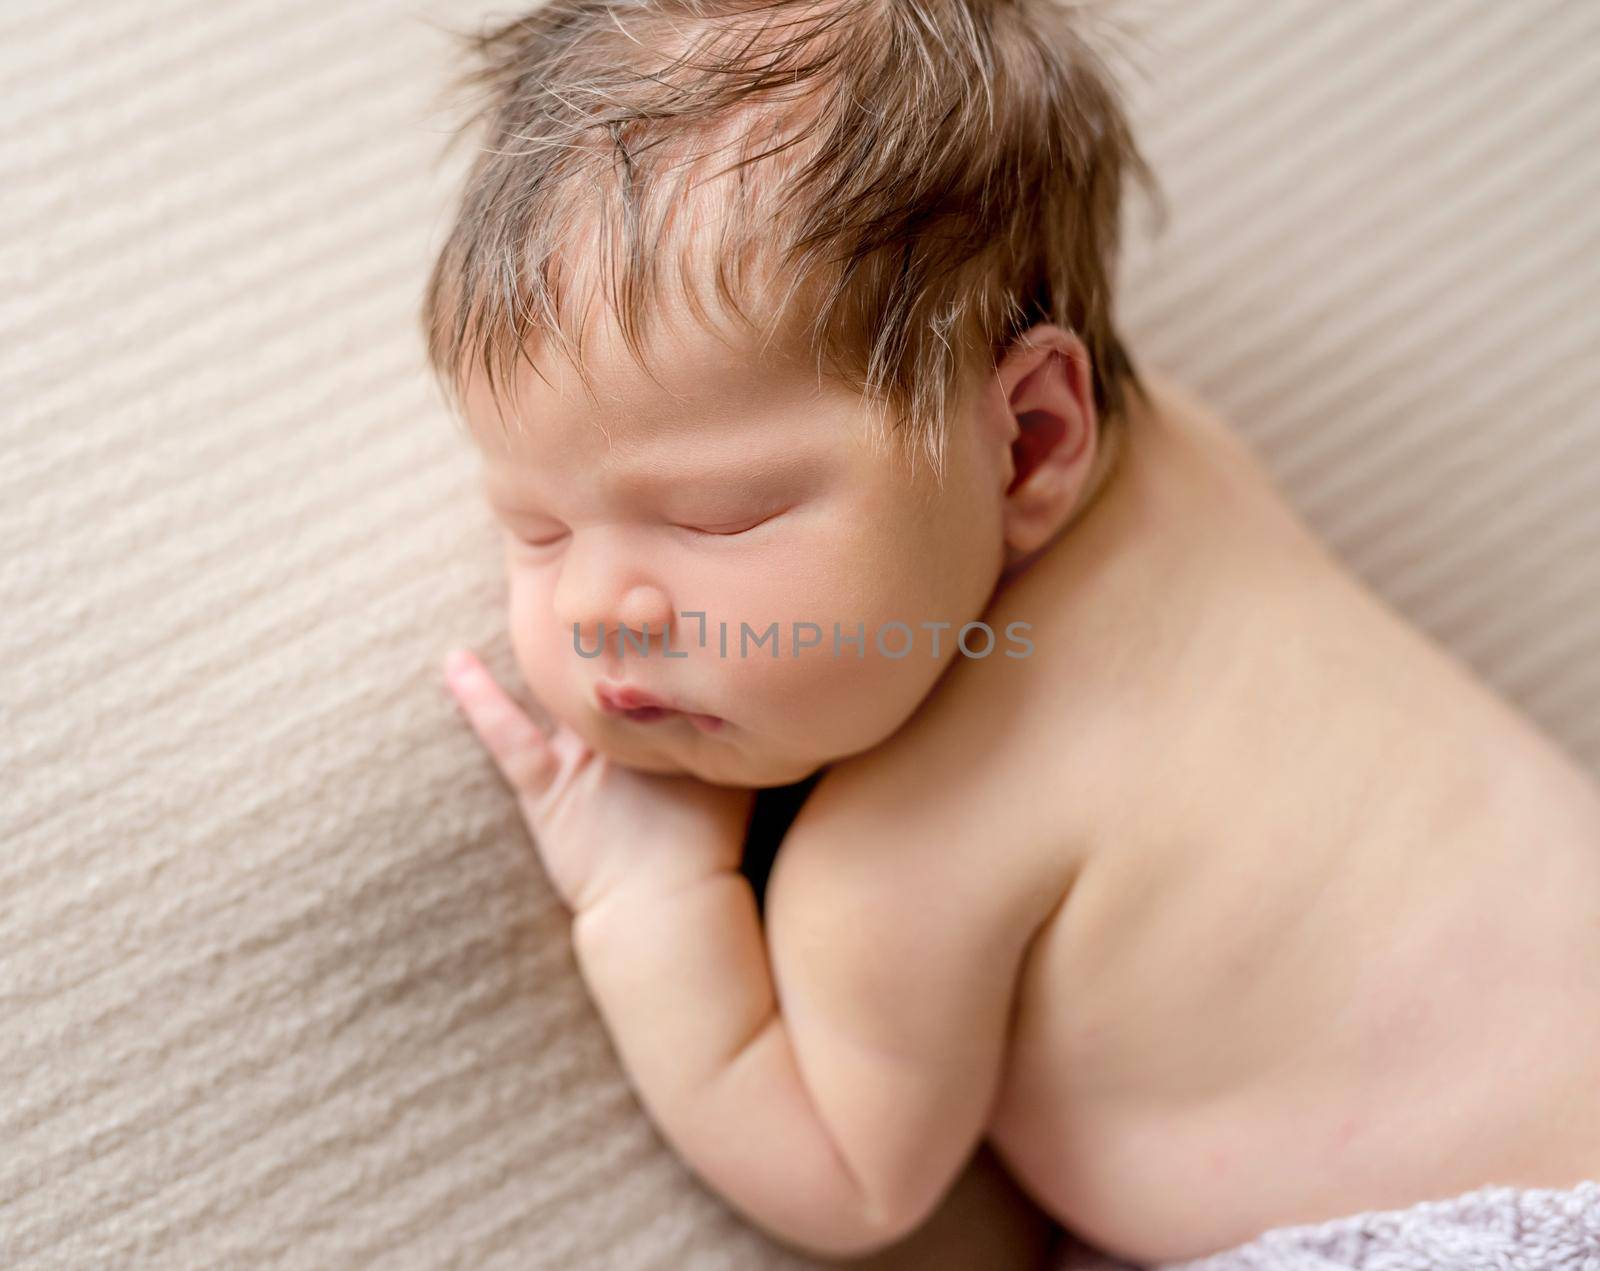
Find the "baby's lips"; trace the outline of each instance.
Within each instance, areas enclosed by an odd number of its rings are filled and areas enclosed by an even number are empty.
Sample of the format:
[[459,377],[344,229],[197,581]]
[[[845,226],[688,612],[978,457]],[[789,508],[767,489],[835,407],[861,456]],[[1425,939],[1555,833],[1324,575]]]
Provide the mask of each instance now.
[[688,711],[670,700],[630,685],[603,682],[596,686],[595,699],[599,708],[608,714],[634,716],[637,722],[653,722],[676,715],[686,717],[698,730],[711,733],[721,728],[725,721],[713,714]]
[[677,709],[670,701],[630,685],[603,682],[596,687],[595,695],[597,703],[601,709],[614,713],[650,707],[665,709]]

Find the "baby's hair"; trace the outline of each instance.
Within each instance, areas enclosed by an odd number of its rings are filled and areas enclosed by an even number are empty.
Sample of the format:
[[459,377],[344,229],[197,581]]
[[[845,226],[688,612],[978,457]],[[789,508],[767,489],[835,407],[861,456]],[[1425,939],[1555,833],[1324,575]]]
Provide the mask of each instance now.
[[[712,324],[691,279],[693,260],[714,256],[717,299],[747,322],[753,282],[785,292],[775,311],[785,337],[801,335],[823,373],[847,380],[877,407],[892,406],[897,437],[943,473],[947,419],[970,370],[991,371],[1006,345],[1035,322],[1054,322],[1079,334],[1093,359],[1095,404],[1108,431],[1124,418],[1127,388],[1145,391],[1112,318],[1124,177],[1137,176],[1159,207],[1160,189],[1135,143],[1108,68],[1084,36],[1092,5],[1072,0],[549,0],[530,12],[465,36],[472,60],[460,83],[481,93],[467,126],[485,126],[456,218],[426,287],[422,316],[430,363],[456,404],[479,368],[498,404],[535,339],[554,341],[583,378],[584,315],[570,312],[590,262],[605,268],[610,306],[630,353],[648,373],[643,334],[663,295],[660,261],[676,254],[685,301],[699,323]],[[731,144],[738,153],[704,178],[732,176],[722,217],[697,217],[688,192],[711,158]],[[715,228],[710,246],[691,236]]]

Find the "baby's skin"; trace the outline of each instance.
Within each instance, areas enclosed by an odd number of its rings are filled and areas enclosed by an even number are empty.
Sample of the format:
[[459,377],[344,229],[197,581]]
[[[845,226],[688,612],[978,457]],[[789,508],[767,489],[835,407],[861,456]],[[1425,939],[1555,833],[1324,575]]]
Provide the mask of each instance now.
[[[685,355],[660,387],[577,403],[531,380],[515,442],[484,442],[486,486],[506,529],[513,643],[523,677],[552,718],[536,724],[465,650],[450,660],[450,687],[519,801],[550,880],[571,911],[575,956],[642,1103],[676,1151],[726,1201],[781,1240],[829,1257],[889,1247],[926,1221],[983,1139],[1039,1205],[1085,1239],[1134,1262],[1198,1257],[1277,1226],[1449,1196],[1490,1183],[1561,1187],[1600,1176],[1600,789],[1444,648],[1401,619],[1312,537],[1239,435],[1195,399],[1159,377],[1132,405],[1123,457],[1109,486],[1074,520],[1097,437],[1083,346],[1060,328],[1040,328],[963,407],[944,494],[867,448],[846,400],[718,377],[734,353]],[[687,609],[730,622],[866,622],[866,656],[714,658],[686,632],[687,659],[577,654],[572,624],[654,625]],[[764,923],[739,864],[755,787],[789,782],[828,766],[785,838],[767,886]],[[886,618],[951,621],[942,657],[882,658],[870,634]],[[601,683],[643,684],[683,709],[655,717],[606,709]],[[991,657],[951,655],[951,634],[978,617],[999,637]],[[1007,624],[1026,624],[1029,656],[1005,657]],[[638,476],[672,476],[670,509]],[[777,508],[744,544],[736,530]],[[678,429],[670,451],[643,439]],[[701,467],[725,478],[697,493]]]

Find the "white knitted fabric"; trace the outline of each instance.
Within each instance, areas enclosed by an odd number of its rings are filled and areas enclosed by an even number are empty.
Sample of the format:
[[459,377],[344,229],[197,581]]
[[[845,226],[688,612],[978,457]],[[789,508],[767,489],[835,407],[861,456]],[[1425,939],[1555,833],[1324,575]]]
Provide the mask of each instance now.
[[[1162,1264],[1154,1271],[1600,1271],[1600,1182],[1586,1181],[1568,1189],[1527,1189],[1494,1185],[1448,1199],[1423,1202],[1407,1208],[1365,1212],[1319,1223],[1275,1228],[1244,1244],[1198,1259]],[[1079,1252],[1063,1258],[1058,1271],[1133,1271],[1131,1265]]]

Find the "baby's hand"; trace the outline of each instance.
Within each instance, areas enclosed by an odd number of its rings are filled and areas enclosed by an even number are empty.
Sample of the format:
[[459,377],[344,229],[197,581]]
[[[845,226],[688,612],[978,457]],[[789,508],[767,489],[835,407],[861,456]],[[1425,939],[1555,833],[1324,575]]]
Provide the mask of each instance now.
[[498,685],[479,661],[466,650],[456,650],[444,663],[447,682],[479,738],[514,793],[552,884],[570,911],[581,913],[615,885],[673,889],[715,873],[738,870],[755,795],[754,790],[710,785],[688,776],[665,776],[624,768],[596,752],[564,723],[551,732],[540,728]]

